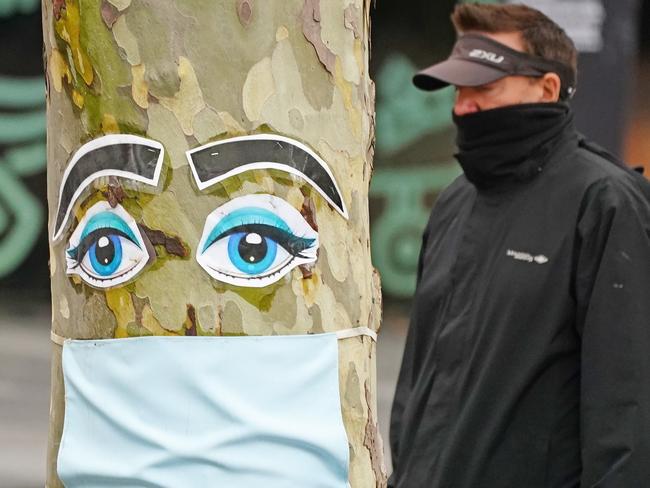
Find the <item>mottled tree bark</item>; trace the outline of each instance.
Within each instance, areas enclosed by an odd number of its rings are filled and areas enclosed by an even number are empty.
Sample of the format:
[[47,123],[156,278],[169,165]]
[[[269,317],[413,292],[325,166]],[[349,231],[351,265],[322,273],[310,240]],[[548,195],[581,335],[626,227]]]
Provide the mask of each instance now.
[[[64,338],[97,339],[152,335],[257,335],[318,333],[357,327],[380,328],[380,284],[369,259],[368,188],[372,165],[374,110],[373,86],[368,73],[370,0],[43,0],[43,20],[48,93],[48,194],[51,227],[63,172],[73,153],[86,141],[110,133],[138,134],[161,142],[166,150],[162,192],[144,194],[115,180],[96,182],[73,214],[75,220],[97,199],[117,200],[134,216],[154,247],[157,261],[129,284],[107,290],[96,290],[65,272],[65,240],[51,242],[52,332]],[[218,205],[236,196],[256,192],[272,193],[287,200],[318,228],[320,243],[318,259],[314,266],[297,268],[274,285],[256,289],[244,289],[216,282],[193,259],[206,215]],[[284,135],[305,142],[328,163],[341,188],[350,218],[346,221],[300,178],[267,170],[228,179],[209,192],[199,192],[191,178],[185,151],[210,141],[260,132]],[[343,416],[350,446],[350,482],[353,487],[385,486],[381,444],[376,427],[375,343],[367,336],[340,340],[340,384]],[[61,347],[54,343],[47,487],[62,486],[55,473],[64,412],[64,389],[61,367]]]

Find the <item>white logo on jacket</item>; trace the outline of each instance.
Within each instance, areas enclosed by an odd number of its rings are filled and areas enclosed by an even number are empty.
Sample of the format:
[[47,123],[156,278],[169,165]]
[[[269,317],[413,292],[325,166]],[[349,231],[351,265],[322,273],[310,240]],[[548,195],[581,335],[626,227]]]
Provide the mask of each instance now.
[[476,58],[484,60],[487,60],[496,64],[502,63],[504,59],[504,56],[497,55],[496,53],[490,52],[485,51],[481,49],[474,49],[469,53],[469,57]]
[[531,263],[544,264],[548,262],[549,258],[542,254],[533,256],[532,254],[525,252],[516,251],[508,249],[506,253],[508,257],[511,257],[516,260]]

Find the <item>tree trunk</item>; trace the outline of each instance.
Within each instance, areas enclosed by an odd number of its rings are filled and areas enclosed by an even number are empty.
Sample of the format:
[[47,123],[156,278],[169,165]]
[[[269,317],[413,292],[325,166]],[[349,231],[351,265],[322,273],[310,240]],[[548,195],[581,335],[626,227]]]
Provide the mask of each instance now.
[[[374,118],[374,89],[368,73],[370,0],[43,0],[43,16],[48,102],[48,200],[50,204],[50,259],[54,337],[82,339],[121,338],[148,335],[272,335],[329,332],[356,327],[380,328],[380,282],[371,264],[369,245],[368,189],[372,165]],[[233,197],[268,192],[289,202],[319,234],[320,245],[315,263],[298,266],[272,285],[250,288],[219,282],[207,274],[194,258],[207,214]],[[184,152],[210,142],[250,134],[276,134],[300,141],[321,157],[332,171],[350,218],[346,218],[299,177],[269,168],[228,178],[209,191],[198,190]],[[107,288],[94,287],[66,269],[72,230],[91,206],[101,200],[126,208],[148,241],[155,261],[131,281]],[[71,158],[84,143],[108,134],[134,134],[163,144],[164,162],[158,192],[142,191],[113,176],[93,181],[73,208],[68,225],[55,240],[61,183]],[[350,482],[352,487],[386,486],[381,444],[376,425],[375,341],[365,335],[339,341],[339,373],[343,418],[350,449]],[[53,344],[51,405],[47,487],[61,486],[55,466],[65,416],[61,345]]]

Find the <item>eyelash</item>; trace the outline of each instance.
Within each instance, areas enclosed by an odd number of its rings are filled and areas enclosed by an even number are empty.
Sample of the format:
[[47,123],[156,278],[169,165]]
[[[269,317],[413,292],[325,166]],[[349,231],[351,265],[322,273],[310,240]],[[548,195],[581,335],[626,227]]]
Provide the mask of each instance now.
[[104,226],[93,231],[86,235],[81,241],[78,246],[67,251],[69,257],[77,262],[76,263],[75,267],[81,263],[80,255],[83,258],[90,248],[92,243],[99,240],[102,237],[107,237],[111,235],[117,235],[127,239],[140,248],[140,244],[132,239],[129,235],[116,228],[108,226]]
[[210,241],[206,246],[206,249],[219,240],[236,233],[256,233],[272,239],[282,246],[286,250],[295,257],[305,257],[301,253],[312,246],[315,240],[297,236],[291,232],[279,228],[271,225],[260,223],[252,223],[237,226],[223,232]]

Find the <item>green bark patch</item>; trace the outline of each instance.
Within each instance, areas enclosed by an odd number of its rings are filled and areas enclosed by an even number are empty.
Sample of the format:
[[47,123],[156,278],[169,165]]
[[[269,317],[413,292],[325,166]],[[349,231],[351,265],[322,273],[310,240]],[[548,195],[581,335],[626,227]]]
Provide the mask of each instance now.
[[120,93],[121,88],[131,86],[131,74],[128,64],[118,55],[118,48],[101,14],[101,7],[95,2],[83,2],[80,6],[80,43],[87,51],[99,82],[94,92],[87,91],[85,95],[84,109],[89,133],[98,134],[104,114],[110,114],[114,116],[120,128],[138,128],[137,133],[141,133],[146,128],[146,120],[129,96]]
[[230,291],[238,295],[261,312],[267,312],[271,309],[276,294],[281,287],[285,285],[284,280],[280,280],[280,281],[262,288],[241,287],[215,281],[215,289],[222,293],[228,291]]
[[184,50],[181,39],[196,29],[195,21],[178,10],[177,2],[154,0],[142,0],[131,5],[126,13],[126,25],[138,41],[139,54],[141,62],[146,66],[145,79],[148,84],[150,94],[156,98],[167,97],[172,97],[179,91],[181,82],[178,70],[178,60]]

